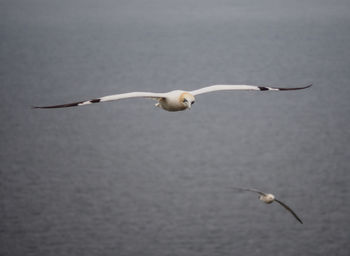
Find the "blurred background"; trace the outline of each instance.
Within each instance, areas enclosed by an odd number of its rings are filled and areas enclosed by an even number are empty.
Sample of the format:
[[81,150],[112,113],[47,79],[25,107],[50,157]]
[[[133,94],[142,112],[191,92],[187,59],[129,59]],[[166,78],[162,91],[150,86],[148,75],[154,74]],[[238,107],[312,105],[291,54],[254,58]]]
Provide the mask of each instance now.
[[[1,0],[0,5],[0,109],[1,113],[0,174],[0,255],[298,255],[349,255],[350,213],[349,191],[350,93],[350,29],[350,1],[301,0],[293,1],[271,0],[201,0],[151,0],[147,1],[81,0],[46,1],[40,0]],[[30,106],[58,104],[132,91],[166,92],[175,89],[191,90],[214,84],[250,84],[286,87],[302,86],[311,82],[315,85],[307,90],[286,92],[221,92],[199,96],[191,111],[169,113],[153,106],[155,102],[145,99],[123,101],[69,109],[33,110]],[[251,187],[273,193],[292,208],[305,223],[300,225],[291,214],[277,204],[267,205],[259,201],[256,194],[233,191],[232,186]]]

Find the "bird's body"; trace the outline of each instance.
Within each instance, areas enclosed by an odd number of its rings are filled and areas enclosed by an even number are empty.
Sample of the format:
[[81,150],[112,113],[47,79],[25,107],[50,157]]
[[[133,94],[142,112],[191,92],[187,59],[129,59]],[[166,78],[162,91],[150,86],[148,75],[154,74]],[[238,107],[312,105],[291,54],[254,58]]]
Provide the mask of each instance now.
[[215,85],[202,88],[194,91],[176,90],[165,93],[139,92],[133,92],[106,96],[89,100],[76,102],[65,104],[49,106],[35,107],[33,108],[43,108],[47,109],[52,108],[61,108],[77,106],[82,106],[101,102],[112,101],[123,99],[134,98],[150,98],[158,101],[156,105],[157,106],[167,111],[173,112],[178,111],[182,111],[190,108],[195,101],[195,96],[206,93],[217,91],[244,90],[267,91],[275,91],[298,90],[307,88],[311,86],[311,84],[303,87],[285,88],[279,88],[262,86],[246,85]]
[[165,97],[158,99],[158,103],[156,105],[165,110],[172,112],[176,111],[180,111],[188,109],[190,109],[195,100],[194,96],[188,92],[181,90],[173,90],[175,91],[168,92],[166,97]]
[[258,190],[250,188],[238,188],[234,187],[232,188],[237,190],[244,191],[249,191],[254,192],[259,194],[259,199],[265,203],[267,204],[271,204],[271,203],[276,201],[277,202],[292,214],[301,224],[303,223],[302,221],[291,208],[281,201],[277,199],[276,198],[273,194],[267,193],[262,192]]
[[264,194],[266,195],[261,195],[260,194],[259,199],[267,204],[271,204],[275,199],[275,196],[272,194]]

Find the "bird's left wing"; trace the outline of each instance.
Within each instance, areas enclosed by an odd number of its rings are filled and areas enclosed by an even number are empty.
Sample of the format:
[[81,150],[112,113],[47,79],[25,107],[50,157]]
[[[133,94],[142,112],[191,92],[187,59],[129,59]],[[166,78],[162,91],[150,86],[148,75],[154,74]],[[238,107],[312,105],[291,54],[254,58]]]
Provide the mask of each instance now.
[[288,206],[279,200],[275,199],[276,203],[277,202],[290,212],[301,224],[303,224],[302,220],[298,217],[296,213]]
[[66,104],[47,106],[36,106],[32,108],[40,108],[44,109],[53,108],[64,108],[68,107],[81,106],[96,103],[123,99],[134,98],[150,98],[157,99],[164,98],[168,95],[166,93],[162,93],[142,92],[132,92],[128,93],[118,94],[106,96],[89,100],[81,101]]
[[193,96],[197,95],[216,91],[240,90],[246,90],[267,91],[279,91],[294,90],[298,90],[305,89],[312,86],[312,84],[309,84],[309,85],[301,87],[284,88],[272,87],[265,86],[245,85],[214,85],[195,90],[190,92]]

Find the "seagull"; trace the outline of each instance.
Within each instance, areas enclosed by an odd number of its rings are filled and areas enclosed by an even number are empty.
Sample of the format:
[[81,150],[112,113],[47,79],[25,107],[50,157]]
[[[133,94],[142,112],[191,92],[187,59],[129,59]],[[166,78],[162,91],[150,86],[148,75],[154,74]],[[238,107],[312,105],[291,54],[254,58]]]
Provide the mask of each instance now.
[[259,199],[267,204],[270,204],[275,201],[279,203],[281,205],[287,210],[302,224],[303,224],[302,220],[298,217],[296,213],[288,206],[284,203],[277,199],[276,198],[273,194],[267,193],[262,192],[258,190],[250,188],[232,188],[235,189],[245,191],[249,191],[254,192],[260,194]]
[[173,112],[178,111],[182,111],[187,109],[191,109],[191,107],[195,102],[195,96],[202,94],[218,91],[244,90],[263,91],[279,91],[298,90],[305,89],[313,85],[311,84],[303,87],[285,88],[280,88],[263,86],[247,85],[214,85],[191,91],[177,90],[172,91],[165,93],[141,92],[133,92],[111,95],[106,96],[89,100],[75,102],[66,104],[47,106],[36,106],[32,108],[44,109],[61,108],[81,106],[102,102],[113,101],[122,99],[137,98],[148,98],[156,100],[158,102],[154,105],[164,110]]

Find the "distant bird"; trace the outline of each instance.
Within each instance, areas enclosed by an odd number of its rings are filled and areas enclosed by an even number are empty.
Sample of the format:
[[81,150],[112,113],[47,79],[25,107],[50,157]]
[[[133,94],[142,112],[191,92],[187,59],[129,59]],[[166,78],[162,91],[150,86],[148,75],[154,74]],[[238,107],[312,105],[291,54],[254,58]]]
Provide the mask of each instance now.
[[273,194],[265,193],[255,189],[249,188],[239,188],[233,187],[233,189],[244,191],[249,191],[254,192],[260,194],[259,199],[267,204],[270,204],[275,201],[277,202],[290,212],[301,224],[303,224],[302,220],[298,217],[296,213],[288,206],[284,203],[277,199],[275,197]]
[[206,93],[217,91],[244,90],[269,91],[277,91],[298,90],[308,88],[313,84],[308,85],[303,87],[287,88],[279,88],[262,86],[246,85],[214,85],[206,87],[196,90],[192,91],[176,90],[165,93],[141,92],[133,92],[106,96],[89,100],[65,104],[49,106],[37,106],[32,108],[50,109],[48,108],[61,108],[87,105],[95,103],[118,100],[122,99],[133,98],[149,98],[153,99],[157,101],[156,106],[161,108],[167,111],[180,111],[188,109],[191,109],[191,107],[195,102],[195,96]]

